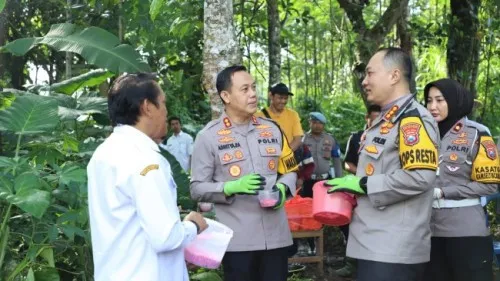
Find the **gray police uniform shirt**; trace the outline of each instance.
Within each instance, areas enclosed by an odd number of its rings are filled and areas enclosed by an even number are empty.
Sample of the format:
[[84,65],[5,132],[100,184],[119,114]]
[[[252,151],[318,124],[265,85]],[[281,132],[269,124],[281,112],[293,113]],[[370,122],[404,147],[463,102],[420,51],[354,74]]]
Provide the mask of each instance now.
[[270,119],[257,117],[252,117],[252,121],[247,125],[237,126],[232,123],[228,116],[224,113],[221,117],[208,123],[196,138],[192,158],[192,175],[190,188],[192,198],[198,201],[215,203],[216,216],[219,221],[232,229],[234,234],[228,248],[229,252],[240,251],[248,251],[272,249],[288,246],[292,244],[292,239],[284,207],[277,210],[260,207],[257,195],[235,195],[228,197],[223,193],[223,187],[225,182],[236,180],[242,176],[254,173],[260,174],[266,178],[266,184],[265,189],[271,189],[277,183],[282,183],[289,187],[291,194],[295,194],[297,163],[285,137],[275,122]]
[[397,100],[374,121],[372,126],[366,130],[361,139],[357,176],[362,177],[367,176],[367,196],[357,196],[358,206],[354,207],[347,248],[347,255],[354,258],[389,263],[414,264],[430,261],[430,222],[433,186],[436,177],[437,161],[437,146],[439,138],[437,124],[427,110],[415,101],[411,95],[405,95]]
[[315,165],[314,174],[316,179],[326,179],[321,177],[322,175],[326,175],[330,173],[330,167],[334,167],[334,175],[329,175],[332,177],[342,177],[342,164],[340,156],[340,150],[338,145],[335,139],[331,135],[324,132],[318,137],[314,136],[308,131],[303,138],[303,143],[307,145],[313,157]]
[[[487,236],[491,234],[486,226],[484,208],[480,205],[480,197],[489,195],[497,192],[497,185],[500,181],[500,168],[497,148],[487,128],[480,124],[463,118],[456,123],[446,134],[442,139],[439,160],[439,173],[434,187],[443,189],[444,199],[434,200],[431,224],[432,236],[439,237]],[[477,201],[475,205],[458,207],[444,207],[444,201],[462,201],[465,199],[473,199]]]

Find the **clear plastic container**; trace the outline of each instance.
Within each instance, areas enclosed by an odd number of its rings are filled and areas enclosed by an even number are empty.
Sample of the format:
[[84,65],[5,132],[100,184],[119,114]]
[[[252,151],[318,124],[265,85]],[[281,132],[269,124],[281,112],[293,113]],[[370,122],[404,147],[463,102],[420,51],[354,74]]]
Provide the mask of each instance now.
[[277,190],[260,190],[258,194],[258,199],[261,207],[264,208],[271,208],[275,206],[279,199],[279,191]]
[[187,262],[204,268],[215,269],[219,267],[231,239],[233,235],[233,231],[228,227],[221,223],[210,219],[206,219],[208,226],[208,228],[197,236],[184,250],[185,258]]

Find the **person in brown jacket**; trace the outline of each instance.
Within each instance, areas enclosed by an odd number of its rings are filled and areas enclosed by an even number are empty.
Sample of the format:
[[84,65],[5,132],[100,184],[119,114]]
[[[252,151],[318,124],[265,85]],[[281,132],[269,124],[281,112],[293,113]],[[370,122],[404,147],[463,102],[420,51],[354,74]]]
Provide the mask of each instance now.
[[489,230],[485,223],[486,219],[480,200],[480,196],[486,196],[497,192],[497,185],[500,181],[500,164],[496,145],[486,127],[482,125],[467,119],[467,115],[473,110],[473,95],[455,80],[449,79],[441,79],[427,84],[424,90],[425,103],[429,111],[438,123],[441,141],[441,147],[439,153],[439,174],[434,186],[433,199],[434,197],[431,225],[432,236],[431,243],[431,258],[427,271],[425,280],[432,281],[467,281],[471,280],[480,281],[489,281],[493,280],[492,265],[493,251],[491,238]]

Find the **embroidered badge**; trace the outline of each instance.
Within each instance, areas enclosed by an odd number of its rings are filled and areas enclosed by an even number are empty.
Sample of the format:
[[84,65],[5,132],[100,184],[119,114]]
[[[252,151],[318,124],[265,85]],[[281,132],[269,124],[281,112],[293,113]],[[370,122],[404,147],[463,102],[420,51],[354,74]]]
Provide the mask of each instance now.
[[409,146],[413,146],[419,142],[419,133],[421,126],[420,124],[411,122],[413,123],[408,123],[404,125],[401,128],[402,133],[403,131],[404,143]]
[[146,174],[150,171],[154,170],[158,170],[159,169],[159,165],[157,164],[153,164],[146,166],[140,173],[141,176],[146,176]]
[[451,153],[453,154],[450,154],[449,158],[451,159],[449,160],[456,161],[458,160],[458,155],[456,153]]
[[229,169],[229,171],[230,175],[234,177],[238,177],[241,173],[241,168],[237,165],[232,165]]
[[446,165],[447,169],[452,172],[455,172],[461,168],[458,166],[452,166]]
[[242,159],[243,158],[243,154],[241,150],[236,150],[234,154],[235,158],[240,159]]
[[262,125],[258,125],[254,128],[261,129],[267,129],[272,127],[268,125],[260,124]]
[[454,144],[460,145],[463,144],[468,144],[468,140],[466,139],[456,139],[451,142]]
[[365,173],[368,177],[369,176],[373,175],[374,171],[374,167],[372,163],[368,163],[365,168]]
[[458,137],[461,138],[466,138],[467,137],[467,133],[465,132],[463,132],[459,134]]
[[487,157],[493,160],[494,160],[497,158],[496,147],[495,143],[491,140],[485,140],[481,142],[481,145],[485,148]]
[[224,162],[228,162],[232,160],[233,158],[233,156],[229,155],[231,154],[225,153],[222,159]]
[[218,131],[217,134],[220,135],[224,136],[227,135],[231,134],[232,131],[228,129],[222,129]]
[[235,138],[231,137],[226,137],[228,136],[224,137],[223,137],[218,140],[220,144],[221,143],[229,143],[235,141]]
[[388,120],[392,118],[399,108],[399,106],[398,105],[394,105],[386,114],[384,117]]
[[259,133],[260,137],[271,137],[273,136],[272,132],[268,131],[263,131]]
[[368,145],[363,149],[369,153],[373,154],[377,154],[378,152],[378,150],[376,146],[374,145]]
[[276,162],[273,158],[272,160],[269,160],[268,164],[268,168],[271,170],[275,170],[276,166]]
[[229,118],[227,117],[226,116],[223,120],[225,127],[228,128],[232,126],[232,124]]
[[461,129],[463,126],[463,124],[461,123],[457,123],[453,128],[452,133],[458,133]]
[[273,147],[266,147],[265,149],[268,155],[269,154],[276,154],[276,149]]
[[383,134],[388,134],[390,131],[390,129],[382,127],[381,126],[380,133]]

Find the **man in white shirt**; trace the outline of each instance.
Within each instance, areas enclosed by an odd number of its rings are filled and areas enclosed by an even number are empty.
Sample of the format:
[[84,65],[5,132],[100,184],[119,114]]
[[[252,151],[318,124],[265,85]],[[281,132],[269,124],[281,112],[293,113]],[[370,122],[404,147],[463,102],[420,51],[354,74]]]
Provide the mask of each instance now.
[[174,116],[169,118],[169,126],[173,132],[172,136],[167,139],[166,145],[160,143],[160,146],[174,156],[181,166],[187,173],[190,169],[191,156],[193,149],[193,138],[188,134],[182,131],[180,118]]
[[171,280],[188,281],[189,277],[184,258],[183,248],[207,227],[205,220],[199,213],[192,212],[181,222],[177,206],[177,192],[168,161],[160,155],[158,145],[152,140],[161,138],[166,132],[166,114],[165,95],[151,74],[126,74],[116,79],[108,94],[108,103],[109,115],[114,127],[113,133],[97,148],[88,165],[88,196],[95,275],[95,281],[163,281]]

